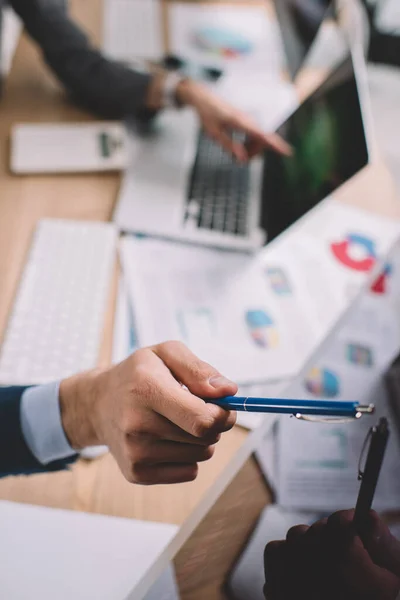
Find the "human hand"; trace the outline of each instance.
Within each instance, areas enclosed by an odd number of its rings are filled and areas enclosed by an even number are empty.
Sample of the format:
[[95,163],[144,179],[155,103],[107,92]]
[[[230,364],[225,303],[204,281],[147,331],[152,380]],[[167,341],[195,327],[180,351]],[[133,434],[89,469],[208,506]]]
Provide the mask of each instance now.
[[[261,152],[264,148],[269,148],[281,154],[291,155],[291,147],[277,134],[273,133],[265,134],[251,118],[218,97],[206,88],[190,80],[184,80],[178,85],[177,92],[178,101],[182,104],[192,106],[197,112],[203,127],[207,134],[221,145],[225,150],[233,155],[238,161],[247,161]],[[237,131],[246,134],[246,144],[232,140],[232,131]]]
[[297,597],[311,600],[395,600],[400,589],[400,544],[374,511],[370,513],[368,525],[362,540],[356,534],[353,524],[354,510],[338,512],[310,526],[300,525],[289,530],[285,541],[279,541],[268,544],[265,550],[264,560],[266,579],[264,591],[267,600],[287,600]]
[[237,386],[220,375],[218,371],[195,356],[189,349],[179,342],[167,342],[154,346],[138,350],[123,362],[106,370],[89,372],[62,381],[60,387],[60,405],[63,427],[72,447],[78,449],[91,445],[106,444],[114,456],[123,474],[129,482],[142,484],[175,483],[196,479],[199,462],[208,460],[213,455],[214,447],[222,433],[232,428],[236,419],[236,415],[213,404],[207,404],[201,398],[214,398],[237,393]]

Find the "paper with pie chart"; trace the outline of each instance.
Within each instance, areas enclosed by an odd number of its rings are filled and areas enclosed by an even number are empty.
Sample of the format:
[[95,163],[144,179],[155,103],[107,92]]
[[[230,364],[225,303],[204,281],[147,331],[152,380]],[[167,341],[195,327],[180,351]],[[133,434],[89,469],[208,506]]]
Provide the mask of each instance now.
[[169,4],[168,15],[169,43],[171,52],[195,63],[216,66],[228,71],[237,70],[243,71],[256,70],[264,73],[271,72],[278,74],[282,61],[281,40],[277,23],[268,17],[268,13],[262,4],[247,5],[218,3],[208,4],[202,3],[174,2]]
[[[306,328],[314,346],[321,342],[340,317],[377,271],[376,275],[371,284],[378,296],[383,294],[390,286],[391,265],[384,260],[400,235],[399,222],[381,217],[349,206],[329,198],[295,225],[285,234],[279,237],[261,251],[258,260],[265,270],[266,282],[279,298],[285,320],[304,338]],[[383,270],[378,274],[380,264]]]
[[[375,424],[380,416],[390,414],[382,381],[382,375],[400,350],[400,313],[399,309],[400,269],[400,245],[390,259],[390,281],[386,280],[386,293],[372,288],[357,300],[323,344],[316,350],[312,358],[282,396],[299,398],[341,400],[354,400],[363,403],[375,403],[376,415],[348,424],[324,424],[299,422],[294,419],[281,419],[279,423],[278,446],[279,465],[278,472],[278,500],[283,506],[300,509],[309,508],[324,512],[354,506],[359,485],[357,478],[358,461],[365,436],[371,424]],[[400,495],[400,464],[398,458],[400,450],[397,436],[391,437],[374,504],[377,510],[398,510]]]
[[[122,259],[140,346],[144,346],[172,339],[180,339],[201,357],[241,384],[281,380],[294,377],[315,349],[328,334],[339,318],[369,281],[371,270],[388,252],[400,232],[399,224],[329,200],[285,234],[253,256],[244,254],[150,239],[126,238],[122,246]],[[368,363],[374,360],[363,344],[352,344],[350,340],[348,351],[351,360]],[[389,284],[389,266],[374,285],[378,299]],[[330,374],[323,373],[310,380],[310,386],[323,386]]]
[[199,356],[212,364],[227,376],[242,384],[291,378],[297,371],[301,363],[301,346],[296,346],[290,329],[286,326],[278,302],[266,289],[262,272],[251,256],[233,252],[187,246],[149,239],[124,239],[121,251],[124,272],[127,280],[130,298],[134,313],[137,337],[141,347],[169,340],[180,340]]

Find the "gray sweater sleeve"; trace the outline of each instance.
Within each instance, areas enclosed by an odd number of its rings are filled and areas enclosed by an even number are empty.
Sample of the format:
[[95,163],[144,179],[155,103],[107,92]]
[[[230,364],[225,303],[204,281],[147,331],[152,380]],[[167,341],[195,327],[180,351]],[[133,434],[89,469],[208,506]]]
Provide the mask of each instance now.
[[61,0],[9,0],[10,5],[21,18],[29,35],[36,41],[42,50],[47,63],[66,89],[79,104],[103,117],[119,119],[134,115],[138,116],[147,114],[144,105],[151,76],[137,72],[117,62],[107,59],[91,45],[87,37],[69,18]]

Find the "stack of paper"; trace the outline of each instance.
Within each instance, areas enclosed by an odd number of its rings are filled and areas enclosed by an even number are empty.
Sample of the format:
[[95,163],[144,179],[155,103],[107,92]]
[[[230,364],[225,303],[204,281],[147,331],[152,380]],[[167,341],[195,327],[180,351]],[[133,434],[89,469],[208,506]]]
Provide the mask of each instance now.
[[138,345],[145,346],[171,339],[180,339],[199,356],[242,385],[287,380],[296,375],[314,350],[367,282],[373,264],[386,255],[399,234],[399,223],[358,210],[329,199],[255,256],[204,248],[191,247],[147,238],[126,237],[122,244],[121,255],[124,274],[133,312]]
[[[378,278],[372,288],[355,303],[340,324],[317,351],[298,376],[284,393],[283,397],[349,399],[365,404],[372,403],[376,405],[376,414],[351,423],[341,424],[308,423],[285,417],[280,418],[277,433],[277,445],[275,457],[271,457],[273,441],[269,435],[258,451],[258,458],[268,476],[271,474],[279,503],[284,507],[298,510],[331,511],[354,507],[359,486],[357,479],[358,467],[361,450],[368,430],[381,416],[390,414],[382,378],[385,371],[400,349],[400,247],[397,247],[382,276]],[[374,505],[379,510],[395,510],[400,508],[400,449],[394,426],[388,447]]]

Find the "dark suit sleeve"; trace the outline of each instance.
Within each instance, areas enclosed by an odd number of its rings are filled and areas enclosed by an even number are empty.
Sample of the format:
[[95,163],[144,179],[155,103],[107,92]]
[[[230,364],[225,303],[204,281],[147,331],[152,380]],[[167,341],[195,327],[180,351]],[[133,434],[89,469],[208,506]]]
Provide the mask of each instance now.
[[119,119],[131,116],[150,116],[144,107],[151,76],[137,72],[115,61],[106,59],[99,51],[92,47],[84,33],[70,20],[60,0],[10,0],[10,4],[22,20],[28,33],[41,47],[45,60],[66,89],[80,105],[106,118]]
[[68,464],[76,459],[76,455],[66,460],[55,461],[45,466],[38,462],[29,449],[26,443],[22,432],[20,418],[20,408],[22,395],[26,388],[14,386],[16,387],[0,387],[0,478],[9,475],[26,474],[60,470],[66,468]]

